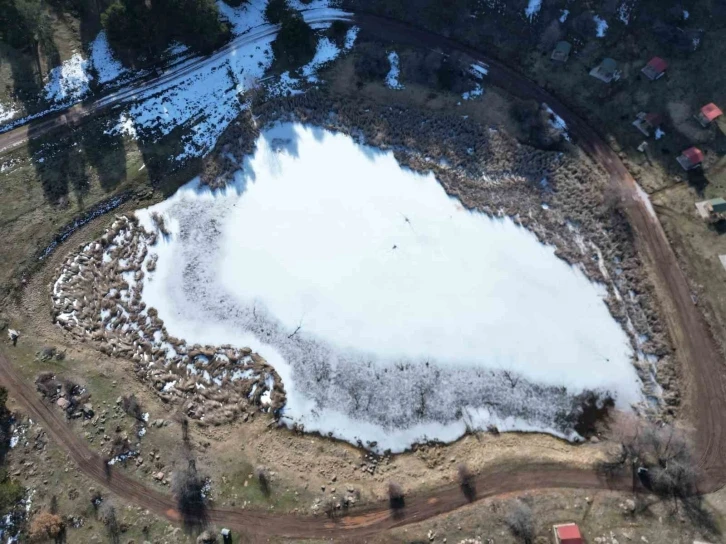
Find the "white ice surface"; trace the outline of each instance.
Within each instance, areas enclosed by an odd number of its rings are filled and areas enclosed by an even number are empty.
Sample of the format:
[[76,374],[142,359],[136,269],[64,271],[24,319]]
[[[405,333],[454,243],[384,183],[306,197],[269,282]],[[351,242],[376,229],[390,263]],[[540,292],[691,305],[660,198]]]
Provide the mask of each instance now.
[[107,39],[105,31],[101,31],[90,45],[90,61],[92,66],[95,70],[100,84],[107,83],[116,80],[128,72],[118,60],[114,56]]
[[386,77],[386,83],[389,88],[399,90],[405,87],[400,83],[398,79],[400,74],[399,61],[399,56],[395,51],[391,51],[388,55],[388,59],[390,64],[390,69]]
[[68,103],[78,101],[89,92],[89,86],[92,76],[89,72],[90,66],[88,60],[84,59],[79,53],[75,53],[71,58],[65,61],[59,66],[52,69],[49,74],[49,79],[44,89],[45,97],[48,101],[59,103]]
[[[152,210],[164,213],[173,234],[157,242],[158,264],[152,280],[145,279],[143,298],[148,307],[156,308],[170,334],[196,344],[247,346],[260,353],[279,372],[288,395],[283,419],[353,442],[377,442],[377,449],[400,451],[425,438],[449,441],[462,435],[467,425],[480,428],[492,423],[508,430],[540,430],[563,436],[554,423],[550,397],[523,396],[517,413],[500,413],[470,392],[488,381],[497,382],[505,370],[541,386],[564,386],[571,394],[590,388],[612,391],[621,407],[639,400],[640,394],[627,335],[611,317],[603,300],[606,289],[590,282],[580,271],[555,257],[553,248],[540,244],[534,235],[507,219],[495,219],[465,210],[457,200],[448,197],[433,175],[419,175],[401,168],[392,155],[359,145],[347,136],[289,123],[263,132],[254,155],[248,158],[233,187],[213,193],[200,187],[195,179],[168,200],[138,214],[144,225]],[[521,387],[505,385],[496,390],[504,404],[518,396]],[[415,416],[414,405],[425,393],[432,405],[420,406],[425,416]]]

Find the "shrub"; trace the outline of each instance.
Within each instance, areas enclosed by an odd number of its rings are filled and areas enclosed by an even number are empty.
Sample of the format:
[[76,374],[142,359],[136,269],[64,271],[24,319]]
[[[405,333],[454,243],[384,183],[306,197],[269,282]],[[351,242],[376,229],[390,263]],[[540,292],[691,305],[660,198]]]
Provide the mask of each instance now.
[[218,7],[213,0],[156,0],[149,4],[142,0],[115,0],[102,14],[101,20],[110,44],[120,55],[122,59],[129,58],[135,61],[144,58],[148,62],[154,62],[162,51],[173,41],[177,40],[202,53],[208,53],[229,38],[229,28],[220,20]]
[[339,20],[337,20],[332,23],[330,28],[328,32],[329,37],[340,47],[344,45],[348,30],[348,24]]
[[34,517],[30,525],[29,534],[31,540],[36,541],[42,541],[50,538],[55,539],[59,537],[63,531],[64,525],[60,516],[46,512],[41,512]]
[[202,492],[205,484],[205,478],[198,473],[194,459],[189,459],[186,468],[174,472],[172,480],[172,488],[184,525],[187,530],[194,530],[195,528],[204,526],[207,521],[207,509],[205,500]]
[[143,421],[143,409],[140,403],[134,394],[122,397],[122,407],[125,413],[134,418],[138,420]]
[[403,489],[398,483],[391,481],[388,487],[389,501],[389,505],[391,509],[395,511],[403,509],[405,505],[405,498],[404,494]]
[[364,43],[357,47],[357,54],[354,65],[355,72],[358,78],[364,82],[373,81],[380,81],[384,79],[390,70],[390,64],[385,49],[378,44]]
[[265,9],[265,17],[267,21],[273,24],[278,24],[282,23],[284,19],[291,16],[293,12],[292,8],[289,5],[287,0],[269,0]]
[[282,19],[280,31],[272,44],[273,53],[277,61],[282,63],[283,66],[297,67],[307,63],[313,58],[316,48],[316,41],[314,32],[311,27],[307,24],[299,14],[295,13]]
[[101,522],[106,526],[110,539],[113,544],[118,544],[120,541],[120,534],[121,532],[117,517],[115,505],[110,501],[103,502],[98,510],[98,516]]
[[469,502],[476,500],[476,484],[474,476],[465,464],[460,464],[457,468],[459,483],[462,492]]
[[505,521],[513,535],[517,538],[524,544],[530,544],[534,543],[535,531],[531,508],[522,502],[518,502],[506,518]]

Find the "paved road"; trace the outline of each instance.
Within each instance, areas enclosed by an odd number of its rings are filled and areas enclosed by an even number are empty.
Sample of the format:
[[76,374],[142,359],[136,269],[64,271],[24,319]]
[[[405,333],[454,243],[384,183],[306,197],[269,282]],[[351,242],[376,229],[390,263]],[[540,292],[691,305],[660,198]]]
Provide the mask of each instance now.
[[[607,171],[622,196],[624,208],[632,225],[636,244],[655,281],[659,299],[678,355],[688,373],[699,459],[703,474],[699,486],[702,492],[714,491],[726,484],[726,473],[721,455],[726,449],[726,437],[723,424],[726,417],[726,405],[724,365],[704,320],[692,301],[689,286],[663,230],[648,201],[614,151],[589,127],[560,102],[520,74],[474,50],[449,39],[394,21],[370,15],[357,15],[355,21],[366,31],[390,40],[465,52],[488,67],[489,83],[503,88],[515,95],[547,103],[568,125],[569,132],[580,146]],[[450,485],[407,498],[403,517],[392,516],[386,504],[372,505],[336,520],[271,513],[265,510],[211,509],[210,521],[253,535],[274,535],[299,538],[362,538],[384,530],[416,522],[454,510],[468,502],[457,485]],[[8,360],[0,355],[0,380],[33,418],[43,424],[55,441],[73,457],[81,472],[120,497],[174,521],[180,520],[173,499],[119,472],[106,477],[102,460],[76,435],[56,409],[43,403],[30,384],[25,383]],[[495,467],[475,479],[478,499],[500,494],[547,488],[630,489],[630,477],[622,475],[605,482],[592,471],[574,469],[565,465],[530,465],[518,467]]]

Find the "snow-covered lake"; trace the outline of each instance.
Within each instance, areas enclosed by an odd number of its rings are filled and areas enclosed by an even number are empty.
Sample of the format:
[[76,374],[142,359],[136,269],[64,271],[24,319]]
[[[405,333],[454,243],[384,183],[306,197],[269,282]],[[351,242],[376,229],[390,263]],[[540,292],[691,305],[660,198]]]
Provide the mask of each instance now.
[[496,425],[502,430],[542,431],[573,439],[572,424],[563,422],[562,415],[572,411],[573,396],[587,389],[611,391],[623,408],[642,398],[628,338],[602,301],[606,290],[554,255],[554,250],[508,219],[496,219],[464,209],[458,201],[448,197],[433,175],[421,175],[402,168],[391,154],[360,145],[347,136],[297,124],[281,124],[263,133],[253,156],[247,158],[232,187],[212,193],[193,180],[166,201],[137,214],[149,229],[151,211],[162,213],[173,233],[154,247],[159,256],[156,271],[145,278],[143,301],[157,309],[170,335],[198,344],[249,346],[266,358],[280,373],[288,395],[283,421],[353,442],[376,443],[375,449],[401,451],[422,439],[455,440],[469,428]]

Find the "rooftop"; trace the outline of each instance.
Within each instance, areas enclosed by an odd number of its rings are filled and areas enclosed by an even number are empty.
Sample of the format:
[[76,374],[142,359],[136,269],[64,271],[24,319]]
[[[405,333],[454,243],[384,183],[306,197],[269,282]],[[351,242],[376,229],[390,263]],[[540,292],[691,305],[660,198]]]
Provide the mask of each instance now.
[[709,121],[712,121],[724,114],[721,109],[713,103],[710,103],[701,108],[702,115]]

